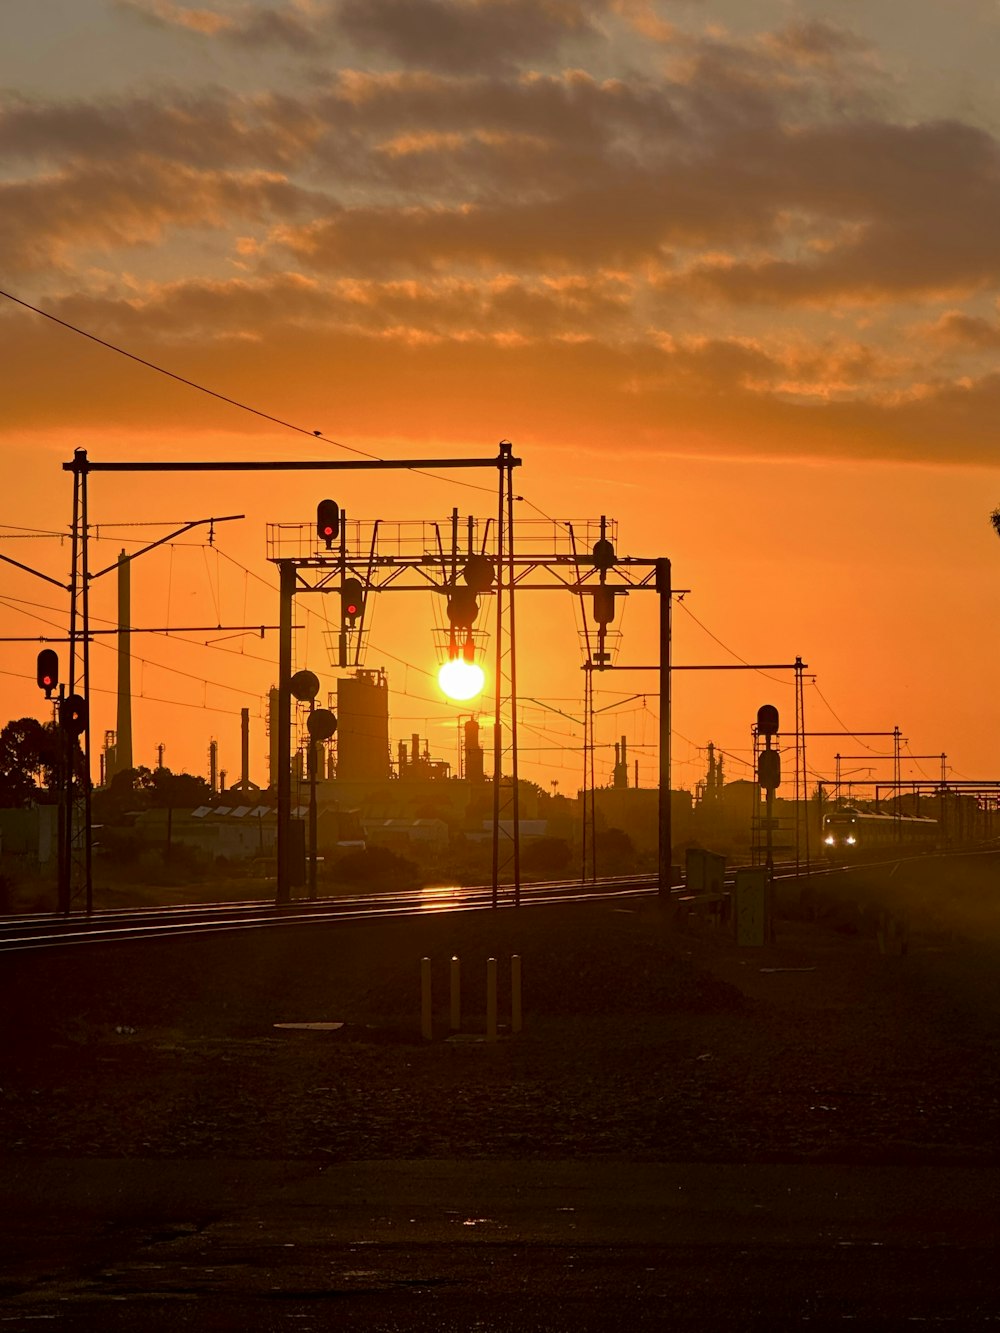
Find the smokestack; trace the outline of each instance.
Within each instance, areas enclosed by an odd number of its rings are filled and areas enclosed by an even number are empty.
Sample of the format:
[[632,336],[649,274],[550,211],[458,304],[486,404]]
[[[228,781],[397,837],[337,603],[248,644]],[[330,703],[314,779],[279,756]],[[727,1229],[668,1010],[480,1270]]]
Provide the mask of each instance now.
[[218,789],[218,740],[212,739],[209,746],[209,781],[210,789],[213,794],[217,793]]
[[276,790],[278,785],[278,752],[277,747],[279,710],[278,706],[279,692],[275,686],[269,690],[268,703],[268,724],[269,748],[268,778],[270,788]]
[[118,562],[118,670],[117,727],[114,771],[121,771],[133,768],[131,701],[130,616],[130,562],[122,549]]
[[482,782],[484,778],[484,759],[482,747],[479,743],[479,724],[474,718],[467,721],[464,725],[464,759],[466,780],[473,782]]
[[244,793],[250,789],[249,770],[249,708],[243,707],[241,711],[241,786]]
[[620,743],[615,743],[615,763],[612,780],[614,788],[628,788],[628,774],[626,752],[626,737],[622,735]]

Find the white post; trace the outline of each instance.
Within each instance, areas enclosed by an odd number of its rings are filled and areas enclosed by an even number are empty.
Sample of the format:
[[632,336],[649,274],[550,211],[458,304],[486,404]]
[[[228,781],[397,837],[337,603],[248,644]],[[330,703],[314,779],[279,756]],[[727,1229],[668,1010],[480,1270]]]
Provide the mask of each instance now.
[[426,1040],[431,1040],[433,1035],[432,1000],[431,961],[428,956],[421,959],[421,1034]]
[[521,959],[520,955],[512,955],[511,960],[511,1033],[521,1032],[523,1019],[522,1012],[522,982]]
[[497,959],[492,957],[487,960],[486,1030],[487,1041],[495,1041],[497,1037]]
[[460,959],[456,956],[452,956],[450,968],[450,1027],[453,1032],[458,1032],[461,1027],[461,968]]

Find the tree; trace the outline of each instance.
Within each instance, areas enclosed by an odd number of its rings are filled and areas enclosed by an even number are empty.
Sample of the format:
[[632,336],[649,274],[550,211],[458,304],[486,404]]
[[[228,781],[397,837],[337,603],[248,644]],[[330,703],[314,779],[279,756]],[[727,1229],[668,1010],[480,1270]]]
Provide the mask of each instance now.
[[179,809],[192,808],[209,803],[212,795],[208,784],[203,778],[184,773],[176,774],[167,768],[148,769],[145,765],[115,773],[107,786],[93,794],[93,815],[95,822],[106,824],[119,824],[129,814],[154,808]]
[[521,852],[521,866],[525,873],[553,878],[566,874],[572,858],[572,849],[564,838],[544,837],[533,842],[527,843]]
[[628,833],[617,827],[612,827],[598,831],[596,837],[598,862],[602,874],[618,874],[629,873],[635,866],[636,854],[633,842]]
[[39,790],[37,780],[40,776],[46,787],[53,785],[58,759],[58,738],[53,723],[43,724],[34,718],[26,717],[8,723],[0,732],[0,806],[7,808],[24,806],[37,797]]
[[174,773],[168,768],[158,768],[152,771],[149,782],[152,806],[174,809],[193,808],[211,801],[212,795],[209,785],[204,778],[186,773]]

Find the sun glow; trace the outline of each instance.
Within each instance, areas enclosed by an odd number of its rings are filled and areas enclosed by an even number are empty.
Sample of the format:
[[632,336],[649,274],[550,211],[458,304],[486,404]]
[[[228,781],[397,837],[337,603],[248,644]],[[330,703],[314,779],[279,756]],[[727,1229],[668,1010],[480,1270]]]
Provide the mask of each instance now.
[[485,673],[479,665],[465,660],[459,656],[445,662],[440,668],[438,674],[438,684],[444,694],[450,699],[461,702],[471,699],[481,693],[485,685]]

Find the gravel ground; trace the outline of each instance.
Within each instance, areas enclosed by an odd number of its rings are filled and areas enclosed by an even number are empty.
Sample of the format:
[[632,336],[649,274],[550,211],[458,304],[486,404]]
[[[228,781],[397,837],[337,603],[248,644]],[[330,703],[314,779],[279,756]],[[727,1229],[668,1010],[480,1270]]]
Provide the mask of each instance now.
[[[0,984],[5,1033],[0,1126],[8,1154],[176,1158],[208,1156],[357,1160],[436,1158],[609,1158],[658,1161],[1000,1162],[1000,990],[996,983],[1000,947],[981,933],[913,932],[907,954],[880,954],[874,935],[834,912],[816,921],[782,921],[775,945],[745,950],[711,927],[683,931],[646,901],[626,909],[606,905],[438,915],[392,923],[244,932],[178,943],[118,944],[7,959]],[[523,958],[525,1030],[490,1044],[482,1040],[486,957],[499,959],[501,1022],[509,1017],[509,958]],[[437,1033],[430,1043],[419,1036],[419,959],[433,959]],[[462,960],[464,1032],[448,1040],[448,961],[454,953]],[[340,1021],[335,1032],[286,1032],[276,1022]]]

